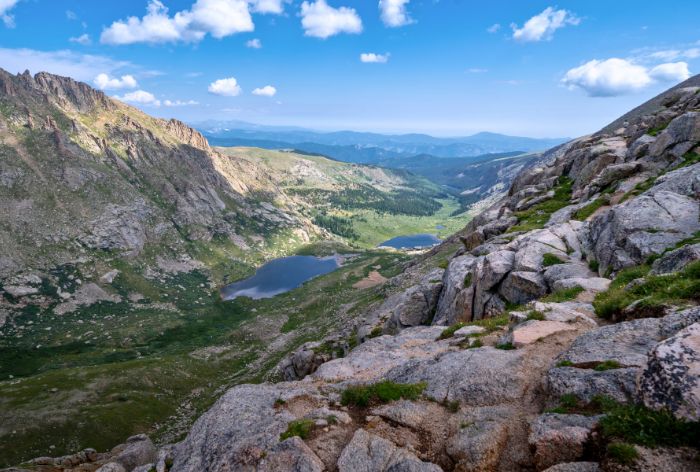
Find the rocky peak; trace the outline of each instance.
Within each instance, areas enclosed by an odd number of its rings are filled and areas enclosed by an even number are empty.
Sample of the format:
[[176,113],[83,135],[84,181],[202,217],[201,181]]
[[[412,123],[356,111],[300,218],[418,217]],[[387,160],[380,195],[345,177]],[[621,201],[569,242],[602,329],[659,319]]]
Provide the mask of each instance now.
[[173,118],[165,122],[165,128],[178,139],[191,146],[199,149],[206,150],[210,149],[209,144],[205,137],[199,132],[183,123],[183,122]]

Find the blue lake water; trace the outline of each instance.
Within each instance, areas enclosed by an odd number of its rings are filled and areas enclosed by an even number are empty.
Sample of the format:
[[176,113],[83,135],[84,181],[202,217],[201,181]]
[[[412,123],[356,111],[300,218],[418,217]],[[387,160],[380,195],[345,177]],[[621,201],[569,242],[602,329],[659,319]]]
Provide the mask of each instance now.
[[238,297],[248,297],[254,299],[270,298],[293,289],[313,278],[334,271],[342,265],[342,257],[338,256],[319,257],[311,256],[290,256],[272,260],[259,268],[254,275],[248,278],[228,285],[222,288],[220,292],[223,300],[232,300]]
[[413,235],[407,235],[395,237],[380,244],[379,246],[385,246],[397,249],[403,249],[420,247],[421,248],[434,246],[442,241],[434,235],[430,234],[415,234]]

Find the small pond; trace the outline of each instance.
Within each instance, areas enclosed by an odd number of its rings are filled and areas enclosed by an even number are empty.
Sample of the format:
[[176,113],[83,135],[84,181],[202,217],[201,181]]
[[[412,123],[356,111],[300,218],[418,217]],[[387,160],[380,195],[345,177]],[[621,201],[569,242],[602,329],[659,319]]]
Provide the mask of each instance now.
[[423,248],[434,246],[442,241],[433,234],[415,234],[413,235],[405,235],[396,237],[379,244],[379,246],[391,247],[397,249]]
[[317,257],[313,256],[290,256],[272,260],[259,267],[255,274],[249,278],[238,281],[223,287],[220,292],[223,300],[231,300],[243,296],[255,299],[270,298],[298,287],[307,281],[317,276],[332,272],[341,266],[344,258],[340,256]]

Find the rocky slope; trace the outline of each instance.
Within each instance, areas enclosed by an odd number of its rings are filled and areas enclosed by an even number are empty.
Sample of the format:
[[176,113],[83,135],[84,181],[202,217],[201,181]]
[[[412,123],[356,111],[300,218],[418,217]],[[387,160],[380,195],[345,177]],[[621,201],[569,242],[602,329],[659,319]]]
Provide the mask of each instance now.
[[[277,370],[286,381],[233,387],[197,420],[185,439],[154,452],[142,437],[131,440],[148,450],[137,468],[119,455],[129,443],[99,458],[76,460],[84,470],[259,471],[484,471],[547,470],[551,471],[700,470],[700,261],[700,94],[694,78],[627,116],[623,122],[545,153],[540,164],[519,174],[506,197],[489,208],[452,239],[414,262],[386,285],[394,289],[344,333],[305,346],[281,362]],[[68,470],[68,458],[34,460],[34,470]]]

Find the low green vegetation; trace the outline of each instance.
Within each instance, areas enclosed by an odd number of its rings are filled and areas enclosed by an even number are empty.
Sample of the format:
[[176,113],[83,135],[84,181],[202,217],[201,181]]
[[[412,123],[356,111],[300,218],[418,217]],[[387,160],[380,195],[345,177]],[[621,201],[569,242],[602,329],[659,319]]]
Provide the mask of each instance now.
[[689,422],[678,419],[671,413],[665,410],[659,411],[652,410],[641,405],[625,405],[608,402],[604,411],[606,415],[600,420],[600,430],[605,438],[612,441],[619,440],[647,447],[693,447],[698,448],[700,444],[700,422]]
[[667,128],[669,123],[665,123],[665,124],[660,125],[649,129],[647,132],[648,135],[656,137],[659,134]]
[[[607,291],[597,294],[593,303],[597,315],[607,319],[620,320],[627,317],[662,315],[663,307],[667,305],[682,305],[700,301],[700,260],[688,265],[681,271],[676,273],[656,276],[648,275],[650,268],[646,265],[625,269],[619,272]],[[624,310],[634,303],[634,311],[623,316]]]
[[654,184],[656,180],[656,177],[652,177],[638,184],[631,190],[625,193],[620,200],[619,203],[622,203],[627,200],[634,197],[640,195],[650,189]]
[[603,206],[609,203],[608,199],[603,197],[599,197],[590,203],[579,209],[572,214],[572,219],[582,221],[586,220],[590,216]]
[[623,465],[631,465],[640,457],[634,446],[627,443],[619,442],[609,443],[606,449],[607,457],[616,462]]
[[561,360],[563,361],[559,361],[556,365],[556,367],[570,367],[574,366],[574,363],[572,361],[568,360]]
[[300,420],[295,420],[289,423],[287,430],[280,435],[280,441],[283,441],[292,437],[298,436],[302,439],[307,439],[310,435],[315,425],[314,421],[310,419],[302,419]]
[[514,214],[518,219],[518,224],[509,228],[508,232],[525,231],[542,228],[548,221],[552,213],[570,204],[573,182],[569,177],[560,177],[558,182],[554,189],[554,196],[550,199],[535,205],[528,209]]
[[467,326],[477,326],[485,328],[487,334],[497,330],[509,323],[510,317],[509,311],[505,313],[497,316],[495,316],[469,322],[458,322],[446,328],[437,339],[441,340],[451,338],[458,329]]
[[370,338],[374,338],[382,335],[383,331],[382,327],[380,326],[375,326],[371,331],[368,336]]
[[532,310],[528,312],[527,316],[527,320],[534,320],[541,321],[545,320],[545,314],[541,312],[536,310]]
[[512,343],[508,342],[506,343],[501,343],[496,345],[495,347],[496,349],[505,350],[512,350],[516,349],[514,345]]
[[366,407],[375,404],[381,404],[402,399],[413,400],[418,399],[427,386],[427,383],[406,384],[402,384],[389,381],[382,381],[375,384],[352,386],[343,391],[341,395],[341,404],[348,406]]
[[556,255],[552,253],[547,253],[543,254],[543,266],[546,267],[565,263],[566,262]]
[[600,363],[596,366],[594,368],[595,371],[599,371],[600,372],[609,370],[618,369],[623,367],[618,361],[614,360],[607,360]]
[[577,296],[585,290],[581,287],[578,286],[556,291],[540,299],[542,302],[546,302],[559,303],[576,299]]
[[676,165],[676,169],[690,166],[695,164],[700,163],[700,154],[699,154],[695,152],[688,152],[683,156],[683,160],[677,167]]
[[596,273],[598,273],[599,269],[599,263],[597,260],[593,259],[592,259],[588,261],[588,266],[590,270]]

